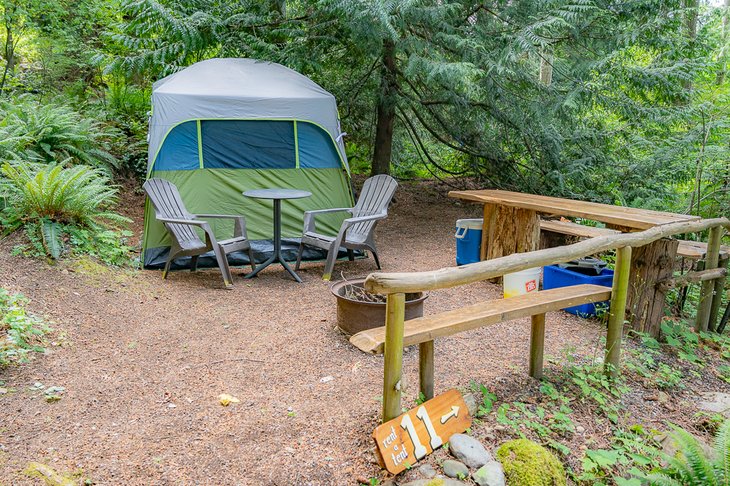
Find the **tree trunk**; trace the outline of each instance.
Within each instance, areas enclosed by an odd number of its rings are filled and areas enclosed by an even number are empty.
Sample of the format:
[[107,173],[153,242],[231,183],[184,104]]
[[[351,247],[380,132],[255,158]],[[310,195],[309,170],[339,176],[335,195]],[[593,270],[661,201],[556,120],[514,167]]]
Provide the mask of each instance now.
[[395,57],[395,45],[393,41],[386,39],[383,43],[383,53],[381,77],[381,92],[378,102],[375,141],[371,175],[384,174],[389,174],[391,158],[393,133],[395,117],[396,94],[397,88]]
[[15,41],[13,35],[13,31],[9,24],[6,24],[6,39],[4,51],[6,64],[3,73],[2,78],[0,81],[0,93],[2,93],[5,87],[7,81],[8,75],[13,73],[15,68]]
[[553,66],[553,54],[547,51],[543,51],[540,63],[540,68],[539,79],[542,84],[546,86],[550,86],[552,82]]
[[657,282],[671,278],[679,240],[665,238],[644,246],[633,248],[631,264],[631,274],[629,282],[629,290],[626,307],[626,318],[634,330],[647,333],[655,338],[659,338],[661,321],[663,317],[667,289],[663,286],[657,286]]
[[728,58],[728,34],[730,19],[730,0],[725,0],[724,5],[722,21],[721,46],[719,57],[720,68],[717,74],[716,83],[717,85],[721,85],[725,82]]
[[486,259],[493,259],[508,255],[533,251],[539,249],[540,243],[540,226],[538,213],[530,210],[499,205],[495,207],[489,222],[487,240]]
[[699,0],[685,0],[684,6],[687,10],[686,19],[687,35],[690,40],[693,41],[696,39],[698,18]]
[[[686,34],[690,42],[690,47],[693,51],[697,34],[699,4],[699,0],[684,0],[684,6],[687,11],[685,20],[686,30]],[[692,80],[685,80],[681,82],[686,90],[691,91],[692,87]]]

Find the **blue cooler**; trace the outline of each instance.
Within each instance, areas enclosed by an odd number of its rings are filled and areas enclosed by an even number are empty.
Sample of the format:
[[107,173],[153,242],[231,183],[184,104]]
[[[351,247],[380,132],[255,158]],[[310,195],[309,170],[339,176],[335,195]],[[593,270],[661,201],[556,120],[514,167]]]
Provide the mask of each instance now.
[[[557,265],[543,267],[543,290],[583,284],[591,284],[612,287],[614,270],[604,268],[598,275],[591,275],[582,273],[565,268],[561,268]],[[583,317],[588,317],[595,316],[597,312],[597,308],[608,308],[609,301],[597,303],[589,303],[563,309],[567,312]]]
[[480,254],[482,234],[483,219],[459,219],[456,223],[456,231],[455,235],[456,243],[456,261],[457,265],[464,265],[480,261]]

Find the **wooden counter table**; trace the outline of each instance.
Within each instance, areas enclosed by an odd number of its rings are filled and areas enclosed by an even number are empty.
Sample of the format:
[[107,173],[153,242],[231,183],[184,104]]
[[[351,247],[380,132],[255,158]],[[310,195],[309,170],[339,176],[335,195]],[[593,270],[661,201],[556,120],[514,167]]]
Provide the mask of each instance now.
[[697,216],[686,215],[582,201],[499,190],[475,190],[471,191],[450,191],[449,197],[484,204],[484,217],[482,241],[482,259],[490,259],[514,253],[536,250],[539,245],[539,214],[583,218],[605,223],[608,227],[626,232],[647,229],[656,226],[676,222],[701,219]]
[[[484,217],[481,250],[481,260],[492,259],[511,254],[538,250],[540,245],[540,215],[584,218],[605,223],[609,228],[625,232],[643,230],[664,224],[701,219],[695,216],[626,207],[499,190],[475,190],[471,191],[450,191],[449,197],[483,204]],[[677,240],[664,239],[636,249],[632,255],[630,289],[627,305],[628,316],[634,329],[654,333],[655,327],[660,325],[665,297],[664,291],[655,287],[656,281],[671,277],[678,244]]]

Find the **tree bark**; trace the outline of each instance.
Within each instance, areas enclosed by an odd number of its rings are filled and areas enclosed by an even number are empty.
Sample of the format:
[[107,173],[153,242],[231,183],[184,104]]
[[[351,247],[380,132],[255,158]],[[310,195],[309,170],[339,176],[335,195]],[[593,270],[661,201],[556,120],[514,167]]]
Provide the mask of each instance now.
[[395,117],[396,95],[397,87],[395,53],[395,43],[387,38],[383,43],[383,53],[381,75],[381,90],[378,102],[375,140],[371,174],[373,175],[390,173],[393,133]]
[[533,251],[539,249],[540,243],[540,226],[538,213],[530,210],[498,205],[494,209],[493,214],[489,223],[487,239],[486,259],[493,259],[508,255]]
[[[690,42],[690,47],[693,51],[694,49],[697,33],[698,18],[699,4],[699,0],[684,0],[684,6],[687,11],[685,20],[686,30],[686,34]],[[682,83],[684,88],[688,91],[692,90],[692,80],[684,80]]]
[[540,61],[540,68],[539,77],[540,83],[546,86],[550,86],[552,82],[553,66],[553,60],[554,58],[552,52],[545,50],[542,54]]
[[728,34],[730,19],[730,0],[725,0],[723,8],[721,43],[721,47],[719,55],[720,68],[717,74],[716,81],[716,85],[721,85],[725,82],[728,58]]
[[0,81],[0,94],[4,90],[7,81],[8,75],[14,73],[15,67],[15,49],[13,31],[9,23],[6,23],[6,39],[4,51],[6,64],[3,73],[2,78]]
[[633,329],[637,331],[647,333],[653,337],[658,338],[660,333],[667,290],[665,286],[658,286],[657,283],[671,278],[678,245],[678,240],[664,238],[644,246],[633,248],[631,267],[632,271],[629,282],[630,293],[629,291],[626,307],[626,317]]
[[688,38],[692,41],[696,40],[697,30],[698,16],[699,0],[685,0],[684,5],[687,10],[686,20],[687,34]]

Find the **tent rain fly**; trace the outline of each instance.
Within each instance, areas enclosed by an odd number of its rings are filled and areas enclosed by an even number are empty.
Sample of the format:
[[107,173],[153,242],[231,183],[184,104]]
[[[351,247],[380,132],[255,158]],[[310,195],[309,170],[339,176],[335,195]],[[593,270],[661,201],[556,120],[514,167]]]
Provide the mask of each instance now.
[[[286,202],[282,207],[282,233],[286,249],[293,252],[302,228],[302,215],[305,210],[352,206],[348,167],[341,136],[335,98],[307,77],[278,64],[247,59],[213,59],[198,63],[155,83],[152,96],[152,116],[150,120],[148,177],[166,178],[177,186],[189,210],[194,213],[242,214],[246,217],[249,238],[254,240],[254,251],[263,259],[271,248],[272,221],[271,204],[242,197],[242,191],[263,188],[294,188],[310,191],[313,197]],[[164,227],[156,220],[149,204],[145,209],[144,267],[156,267],[164,264],[170,243]],[[323,222],[323,231],[336,233],[345,214],[333,214]],[[211,221],[216,236],[228,237],[232,230],[225,221]],[[231,260],[233,265],[248,263],[246,255],[233,254]],[[323,256],[312,250],[305,258],[316,259]]]

